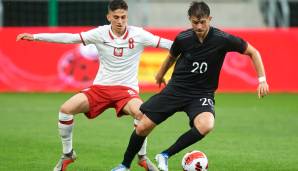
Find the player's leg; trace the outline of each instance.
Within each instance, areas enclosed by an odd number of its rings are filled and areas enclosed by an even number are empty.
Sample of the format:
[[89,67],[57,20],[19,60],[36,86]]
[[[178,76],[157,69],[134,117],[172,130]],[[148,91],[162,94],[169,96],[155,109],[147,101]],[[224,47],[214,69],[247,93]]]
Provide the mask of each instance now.
[[117,167],[111,170],[114,171],[122,171],[123,168],[128,169],[129,169],[133,159],[138,152],[141,148],[146,138],[146,137],[152,130],[156,125],[146,116],[144,115],[140,121],[139,125],[136,128],[131,135],[126,151],[124,155],[124,158],[121,164]]
[[147,135],[151,132],[156,125],[146,116],[144,115],[140,121],[139,125],[136,128],[131,135],[126,151],[124,155],[124,158],[121,164],[115,168],[110,171],[125,171],[129,170],[130,167],[133,159],[138,152],[141,148],[145,140]]
[[[123,111],[128,114],[132,115],[132,116],[134,119],[135,117],[134,122],[135,127],[139,124],[140,120],[143,116],[143,114],[139,109],[142,103],[143,103],[141,99],[137,98],[132,98],[134,99],[129,100],[125,106],[123,107]],[[139,152],[138,153],[138,157],[139,161],[138,162],[139,166],[143,167],[146,171],[158,171],[157,167],[154,165],[146,155],[147,153],[147,137],[144,141],[142,146]]]
[[194,121],[194,126],[189,130],[179,137],[175,143],[170,147],[166,150],[165,150],[161,153],[164,154],[169,157],[170,157],[184,149],[200,140],[212,130],[214,125],[214,116],[212,113],[208,112],[203,112],[195,117]]
[[69,99],[61,106],[59,114],[59,121],[58,123],[59,133],[61,137],[62,141],[63,149],[63,153],[66,154],[70,153],[72,149],[72,131],[74,124],[73,119],[74,121],[73,117],[75,114],[88,112],[89,108],[89,104],[86,95],[82,93],[78,93]]
[[193,127],[178,138],[176,142],[171,146],[160,154],[156,155],[156,160],[158,164],[158,168],[162,171],[168,171],[168,161],[169,157],[170,157],[186,148],[199,141],[213,129],[214,125],[214,115],[210,112],[202,112],[195,117],[193,121]]
[[168,158],[195,143],[199,141],[213,129],[214,123],[214,114],[215,116],[214,106],[215,102],[213,96],[206,95],[208,96],[203,96],[195,98],[186,99],[185,105],[182,110],[186,112],[189,118],[190,122],[191,129],[186,132],[178,138],[174,144],[164,151],[156,156],[157,163],[161,171],[168,171]]
[[[144,113],[145,113],[140,121],[139,125],[136,128],[131,135],[122,163],[120,166],[112,170],[113,171],[118,171],[117,168],[122,167],[129,168],[133,159],[137,153],[140,149],[146,137],[153,129],[156,125],[162,122],[172,115],[177,109],[178,108],[180,108],[183,103],[180,102],[176,103],[177,101],[173,100],[171,96],[164,95],[160,93],[154,96],[153,96],[147,101],[141,105],[140,110]],[[157,111],[159,112],[154,112]]]
[[59,134],[61,138],[63,155],[61,157],[54,169],[54,171],[62,171],[66,170],[68,164],[72,163],[76,158],[76,154],[73,150],[72,143],[72,133],[74,125],[74,115],[80,113],[84,113],[89,111],[89,105],[88,100],[85,94],[81,93],[78,93],[66,101],[61,107],[59,113],[59,123],[58,121]]

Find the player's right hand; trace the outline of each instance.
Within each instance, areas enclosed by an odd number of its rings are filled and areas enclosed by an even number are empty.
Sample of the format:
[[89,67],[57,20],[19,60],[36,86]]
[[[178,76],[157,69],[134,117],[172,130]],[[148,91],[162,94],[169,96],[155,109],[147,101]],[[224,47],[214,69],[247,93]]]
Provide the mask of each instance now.
[[262,98],[266,96],[269,92],[269,87],[266,81],[259,83],[259,85],[257,89],[259,99],[260,98]]
[[22,33],[18,35],[16,39],[16,41],[23,40],[33,41],[34,39],[33,34],[26,33]]
[[166,82],[164,78],[161,76],[160,77],[158,73],[155,77],[156,83],[157,84],[159,85],[159,89],[163,83],[166,87]]

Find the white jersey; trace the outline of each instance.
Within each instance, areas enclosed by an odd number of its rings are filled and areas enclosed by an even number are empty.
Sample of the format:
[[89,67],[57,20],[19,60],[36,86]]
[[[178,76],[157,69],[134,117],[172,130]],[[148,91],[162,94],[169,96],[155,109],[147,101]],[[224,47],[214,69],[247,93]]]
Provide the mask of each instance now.
[[94,44],[98,50],[99,58],[99,69],[97,73],[96,77],[93,83],[95,85],[120,85],[129,87],[139,91],[138,82],[137,76],[139,67],[140,57],[145,47],[149,46],[154,47],[159,47],[167,49],[171,48],[172,41],[165,39],[161,38],[150,33],[141,28],[132,26],[128,26],[125,33],[122,37],[118,37],[114,35],[111,29],[111,25],[105,25],[99,27],[80,34],[80,37],[84,45],[90,44]]

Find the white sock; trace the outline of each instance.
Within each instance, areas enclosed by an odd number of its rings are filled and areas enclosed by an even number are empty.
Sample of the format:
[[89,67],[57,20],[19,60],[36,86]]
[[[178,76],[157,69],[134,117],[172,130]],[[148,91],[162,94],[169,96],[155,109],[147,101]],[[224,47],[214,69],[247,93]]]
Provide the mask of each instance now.
[[[147,138],[146,138],[139,152],[138,153],[139,157],[141,155],[146,155],[147,153]],[[139,120],[134,119],[134,123],[135,127],[137,124],[138,126]]]
[[59,123],[58,121],[59,135],[60,135],[63,149],[63,154],[67,154],[70,153],[73,148],[72,145],[72,130],[74,125],[73,120],[73,115],[63,114],[65,113],[59,112]]
[[142,156],[147,154],[147,138],[146,138],[139,152],[138,151],[138,155],[142,155]]

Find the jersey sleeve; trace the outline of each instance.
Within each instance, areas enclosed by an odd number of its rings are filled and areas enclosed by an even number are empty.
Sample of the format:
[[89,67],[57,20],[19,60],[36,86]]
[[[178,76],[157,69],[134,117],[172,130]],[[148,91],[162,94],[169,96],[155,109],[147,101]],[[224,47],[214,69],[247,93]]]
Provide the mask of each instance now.
[[81,32],[80,35],[81,41],[82,41],[84,45],[93,44],[101,43],[103,42],[103,38],[102,36],[103,32],[101,27],[97,27],[99,28],[92,29],[88,31],[84,32]]
[[44,41],[48,42],[59,43],[71,44],[72,43],[81,43],[81,38],[80,40],[79,34],[63,33],[40,33],[38,34],[34,34],[33,36],[34,40]]
[[140,30],[141,34],[142,40],[143,45],[147,47],[147,46],[154,47],[159,47],[160,45],[161,38],[158,36],[154,35],[151,33],[143,29]]
[[230,52],[232,51],[242,53],[246,50],[247,46],[247,42],[243,40],[243,39],[236,36],[234,36],[230,34],[228,34],[227,37],[227,51]]
[[176,58],[182,53],[182,49],[180,43],[179,44],[179,39],[176,37],[171,47],[170,52],[171,56],[175,58]]

